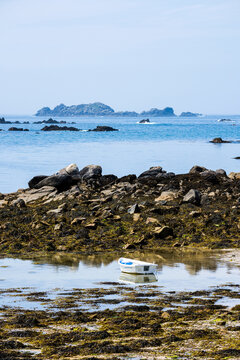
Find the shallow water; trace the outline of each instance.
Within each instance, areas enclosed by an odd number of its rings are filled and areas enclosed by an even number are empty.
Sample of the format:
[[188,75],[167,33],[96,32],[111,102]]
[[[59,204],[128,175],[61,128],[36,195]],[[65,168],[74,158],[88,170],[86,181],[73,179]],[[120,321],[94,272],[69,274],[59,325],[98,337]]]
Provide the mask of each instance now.
[[[217,120],[226,116],[220,115],[197,118],[150,118],[153,124],[138,124],[139,118],[113,118],[109,117],[81,118],[54,118],[70,122],[77,122],[75,126],[86,131],[81,132],[41,132],[40,130],[44,125],[33,124],[34,121],[46,119],[26,116],[6,116],[6,120],[15,121],[29,121],[30,125],[0,125],[1,129],[6,130],[12,126],[28,128],[30,132],[16,132],[0,131],[0,168],[1,172],[0,187],[0,192],[10,192],[22,187],[27,187],[27,183],[32,176],[39,174],[50,175],[70,163],[76,162],[80,168],[92,163],[102,165],[104,174],[111,173],[121,176],[131,173],[139,174],[151,166],[161,165],[168,171],[179,173],[188,172],[193,165],[197,164],[213,169],[224,168],[227,172],[240,170],[240,161],[232,158],[240,155],[239,145],[240,135],[240,116],[232,116],[233,122],[218,122]],[[94,128],[98,125],[107,125],[119,129],[119,132],[89,132],[85,130]],[[210,144],[209,140],[215,137],[219,137],[236,142],[231,144]]]
[[[189,291],[206,290],[221,286],[234,285],[239,285],[240,270],[237,266],[221,261],[218,253],[211,252],[191,251],[184,252],[171,250],[162,250],[161,252],[153,254],[133,253],[131,257],[153,262],[158,263],[157,278],[155,282],[148,279],[154,276],[144,276],[128,275],[122,276],[115,256],[94,256],[84,257],[73,255],[68,255],[56,254],[51,257],[30,260],[26,260],[10,258],[0,258],[0,306],[17,306],[27,308],[36,308],[41,306],[36,302],[26,301],[22,294],[37,291],[47,291],[48,298],[55,298],[59,293],[66,292],[73,289],[84,289],[103,288],[108,289],[113,286],[124,285],[136,287],[143,285],[146,286],[157,286],[163,293],[172,292],[180,292]],[[231,305],[231,301],[227,299],[223,299],[224,305]],[[240,303],[240,299],[234,299],[234,305]],[[110,299],[115,299],[111,295]]]

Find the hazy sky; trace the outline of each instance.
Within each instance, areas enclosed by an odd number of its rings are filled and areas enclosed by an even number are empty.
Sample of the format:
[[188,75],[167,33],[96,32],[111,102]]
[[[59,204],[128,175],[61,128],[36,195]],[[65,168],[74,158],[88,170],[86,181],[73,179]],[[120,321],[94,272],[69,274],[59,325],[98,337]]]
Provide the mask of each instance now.
[[153,107],[173,106],[177,114],[186,110],[207,113],[240,114],[240,0],[0,0],[0,114],[33,114],[38,109],[44,106],[53,107],[62,102],[67,105],[100,101],[112,106],[116,110],[134,110],[139,111]]

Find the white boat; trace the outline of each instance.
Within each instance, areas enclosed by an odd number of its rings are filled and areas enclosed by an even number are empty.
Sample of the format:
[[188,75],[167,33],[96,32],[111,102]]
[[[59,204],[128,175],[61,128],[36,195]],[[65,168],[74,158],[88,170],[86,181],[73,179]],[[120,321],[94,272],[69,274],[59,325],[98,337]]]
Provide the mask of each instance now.
[[132,284],[140,284],[157,282],[158,280],[156,274],[145,274],[147,275],[141,274],[134,274],[121,272],[119,279],[120,284],[121,283]]
[[130,259],[128,258],[121,258],[117,261],[120,266],[121,271],[126,273],[143,274],[151,274],[156,272],[157,264],[150,263],[142,261]]

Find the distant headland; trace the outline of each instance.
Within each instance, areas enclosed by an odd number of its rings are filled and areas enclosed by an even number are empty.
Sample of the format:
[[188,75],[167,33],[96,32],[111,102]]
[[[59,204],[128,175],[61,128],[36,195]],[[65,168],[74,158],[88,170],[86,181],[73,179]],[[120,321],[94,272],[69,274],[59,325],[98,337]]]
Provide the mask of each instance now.
[[99,102],[94,102],[96,103],[86,104],[74,105],[68,106],[61,104],[52,109],[48,107],[44,107],[36,112],[35,116],[58,116],[62,117],[66,116],[120,116],[133,117],[140,116],[166,117],[166,116],[170,117],[174,117],[176,116],[172,107],[167,107],[161,110],[156,108],[153,108],[148,111],[144,111],[140,113],[132,111],[127,111],[115,112],[115,110],[109,106]]

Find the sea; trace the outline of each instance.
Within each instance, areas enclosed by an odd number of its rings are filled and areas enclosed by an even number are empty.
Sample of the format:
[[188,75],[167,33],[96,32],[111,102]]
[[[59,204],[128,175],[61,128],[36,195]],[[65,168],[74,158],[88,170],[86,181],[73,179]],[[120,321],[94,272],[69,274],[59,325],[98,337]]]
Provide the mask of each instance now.
[[[5,121],[29,122],[29,124],[0,124],[0,154],[0,193],[6,193],[13,192],[19,189],[28,187],[28,182],[34,175],[51,175],[71,163],[76,163],[80,169],[89,164],[102,165],[103,174],[114,174],[120,177],[129,174],[139,174],[153,166],[162,166],[167,172],[184,173],[188,172],[193,165],[200,165],[213,170],[222,168],[228,172],[240,172],[240,161],[234,158],[240,155],[240,116],[216,115],[187,118],[173,117],[149,118],[150,124],[139,124],[141,117],[75,117],[53,118],[59,121],[63,120],[69,123],[75,122],[76,124],[66,125],[76,127],[82,130],[78,132],[62,131],[53,131],[49,132],[41,131],[43,124],[34,124],[35,121],[48,120],[48,117],[23,116],[5,116]],[[112,126],[120,131],[111,132],[87,132],[92,129],[99,125]],[[208,141],[216,137],[220,137],[233,143],[213,144]],[[30,130],[27,132],[7,131],[11,126],[20,127]],[[228,118],[232,121],[221,122],[217,120]]]

